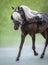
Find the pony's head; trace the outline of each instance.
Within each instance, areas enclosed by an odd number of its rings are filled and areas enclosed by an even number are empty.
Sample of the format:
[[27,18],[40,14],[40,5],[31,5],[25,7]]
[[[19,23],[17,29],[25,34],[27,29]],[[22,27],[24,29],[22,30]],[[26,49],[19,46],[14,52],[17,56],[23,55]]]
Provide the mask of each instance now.
[[20,24],[22,24],[24,20],[24,13],[22,9],[23,8],[18,7],[16,8],[12,7],[12,11],[11,18],[13,21],[14,25],[14,29],[17,30],[19,28]]

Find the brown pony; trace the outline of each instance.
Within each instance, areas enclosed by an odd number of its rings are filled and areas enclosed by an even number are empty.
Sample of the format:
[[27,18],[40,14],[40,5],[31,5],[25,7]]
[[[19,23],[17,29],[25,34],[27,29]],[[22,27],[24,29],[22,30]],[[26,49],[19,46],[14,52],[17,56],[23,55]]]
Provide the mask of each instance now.
[[[32,37],[33,43],[32,48],[34,52],[34,55],[37,56],[38,54],[35,49],[35,34],[37,33],[41,33],[41,34],[46,40],[44,49],[41,55],[41,58],[43,58],[45,53],[46,48],[48,44],[48,23],[46,21],[42,21],[40,25],[40,20],[39,22],[38,17],[35,17],[29,21],[26,21],[23,10],[20,10],[23,12],[23,16],[22,16],[24,20],[22,25],[21,23],[21,33],[22,31],[21,37],[21,41],[18,54],[16,60],[18,61],[20,57],[22,48],[23,46],[26,35],[28,34]],[[20,24],[20,22],[14,19],[12,14],[11,16],[12,21],[13,19],[14,25],[14,29],[17,30],[19,28]],[[20,12],[19,8],[18,9]],[[14,8],[14,10],[13,13],[15,10]],[[25,21],[25,22],[24,23],[24,21]]]

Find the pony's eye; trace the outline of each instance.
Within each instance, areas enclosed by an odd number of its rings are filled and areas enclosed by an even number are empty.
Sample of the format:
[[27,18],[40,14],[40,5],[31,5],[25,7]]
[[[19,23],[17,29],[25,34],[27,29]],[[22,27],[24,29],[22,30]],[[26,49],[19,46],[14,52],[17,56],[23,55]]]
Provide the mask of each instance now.
[[19,24],[21,24],[20,21]]

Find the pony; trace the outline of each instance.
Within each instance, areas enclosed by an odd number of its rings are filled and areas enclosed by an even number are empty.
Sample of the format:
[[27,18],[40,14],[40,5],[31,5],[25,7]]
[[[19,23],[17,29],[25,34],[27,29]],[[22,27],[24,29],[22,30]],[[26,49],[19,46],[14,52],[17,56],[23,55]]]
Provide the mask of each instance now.
[[[34,53],[35,56],[37,56],[39,54],[36,52],[36,48],[35,48],[35,34],[40,33],[46,39],[45,46],[40,58],[43,58],[45,54],[45,50],[46,50],[48,44],[48,13],[39,13],[37,11],[34,11],[29,9],[31,12],[30,12],[32,14],[30,18],[30,14],[29,15],[25,13],[25,7],[26,7],[26,9],[28,9],[26,6],[19,6],[15,8],[13,6],[12,9],[13,9],[12,13],[11,13],[11,18],[14,24],[14,28],[15,30],[18,30],[19,28],[20,27],[21,30],[21,42],[19,47],[19,51],[16,59],[18,61],[20,59],[20,56],[21,56],[21,51],[25,40],[25,38],[27,36],[28,33],[31,37],[33,42],[32,44],[32,49],[33,49]],[[26,11],[27,12],[27,11]],[[29,12],[29,11],[28,11]],[[35,14],[34,14],[35,13]],[[28,15],[28,16],[27,16]]]

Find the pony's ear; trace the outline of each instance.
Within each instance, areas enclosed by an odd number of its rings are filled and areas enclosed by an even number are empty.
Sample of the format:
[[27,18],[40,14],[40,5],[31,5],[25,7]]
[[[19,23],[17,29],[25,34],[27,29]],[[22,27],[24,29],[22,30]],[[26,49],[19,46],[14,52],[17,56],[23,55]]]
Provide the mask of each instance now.
[[18,10],[20,10],[20,7],[18,5]]
[[12,11],[14,8],[15,7],[12,7]]

